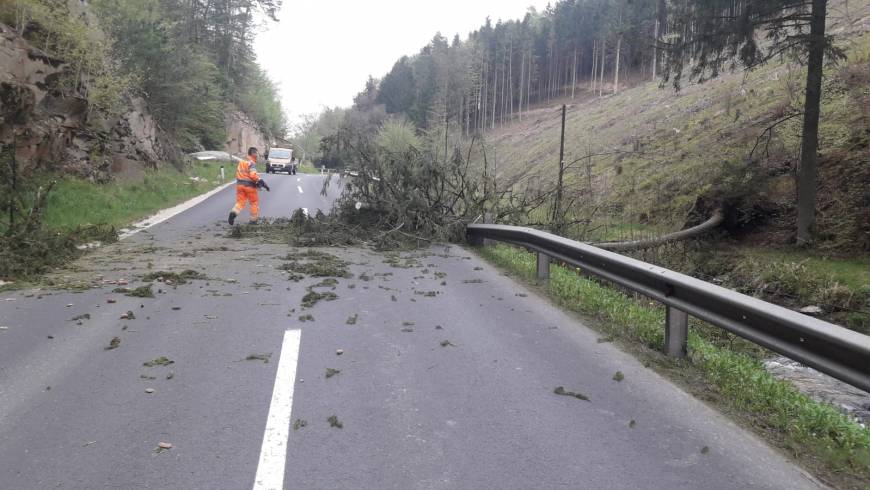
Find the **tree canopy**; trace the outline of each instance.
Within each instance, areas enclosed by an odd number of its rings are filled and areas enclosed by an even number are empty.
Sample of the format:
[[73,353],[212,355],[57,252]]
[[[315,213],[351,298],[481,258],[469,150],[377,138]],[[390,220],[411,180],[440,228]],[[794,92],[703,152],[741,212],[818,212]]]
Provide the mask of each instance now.
[[286,123],[277,88],[257,63],[252,44],[261,18],[275,22],[282,0],[229,0],[218,2],[202,0],[94,0],[88,7],[64,0],[0,0],[0,21],[13,25],[40,48],[68,62],[75,67],[76,79],[71,82],[75,87],[88,86],[87,96],[96,109],[109,113],[119,111],[125,92],[144,96],[161,126],[175,136],[185,150],[222,148],[225,138],[225,113],[230,102],[250,115],[267,135],[284,136]]

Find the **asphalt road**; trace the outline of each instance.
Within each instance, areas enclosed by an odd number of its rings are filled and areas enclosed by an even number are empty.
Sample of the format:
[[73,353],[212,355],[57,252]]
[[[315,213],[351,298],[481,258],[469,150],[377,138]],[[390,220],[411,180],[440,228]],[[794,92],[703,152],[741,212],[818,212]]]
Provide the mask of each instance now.
[[[260,216],[264,218],[288,218],[294,209],[302,208],[314,216],[318,210],[329,213],[333,203],[341,193],[343,182],[341,175],[333,175],[329,182],[326,195],[322,193],[327,177],[323,175],[298,174],[294,175],[262,173],[261,176],[271,188],[270,192],[260,190]],[[170,235],[189,233],[191,229],[216,221],[226,221],[230,210],[235,202],[235,186],[230,186],[201,204],[160,225],[159,229],[154,230],[162,239]],[[249,219],[249,207],[246,207],[237,219],[237,223],[246,223]]]
[[[278,266],[300,253],[283,245],[228,238],[225,219],[234,197],[230,188],[180,215],[121,242],[96,251],[53,278],[60,284],[88,286],[79,290],[28,290],[0,295],[0,364],[0,488],[255,488],[256,475],[268,474],[260,457],[268,420],[290,435],[265,437],[270,454],[279,454],[285,489],[673,488],[816,488],[814,481],[765,444],[658,375],[540,297],[511,280],[464,248],[440,246],[394,258],[366,249],[327,249],[347,262],[353,278],[340,278],[333,291],[338,297],[303,310],[299,302],[318,277],[293,283]],[[263,216],[281,217],[298,207],[328,210],[342,183],[336,181],[321,197],[323,176],[267,176],[273,192],[262,195]],[[182,285],[154,283],[156,298],[133,298],[112,292],[120,279],[136,286],[147,271],[195,269],[209,277]],[[286,340],[288,330],[299,332],[298,363]],[[556,385],[587,396],[588,401],[552,393]],[[142,365],[163,355],[173,363],[154,367]],[[333,414],[344,427],[336,428],[326,421]],[[612,379],[617,370],[625,374],[622,382]],[[327,368],[341,370],[327,379]],[[136,319],[120,319],[132,310]],[[121,344],[107,350],[116,336]],[[161,441],[173,446],[160,451]]]

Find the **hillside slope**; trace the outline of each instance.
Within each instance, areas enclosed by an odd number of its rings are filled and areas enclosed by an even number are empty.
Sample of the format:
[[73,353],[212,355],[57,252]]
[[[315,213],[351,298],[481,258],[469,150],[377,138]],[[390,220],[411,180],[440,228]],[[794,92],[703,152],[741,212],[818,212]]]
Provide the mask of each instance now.
[[[711,206],[725,204],[729,212],[727,226],[733,235],[755,232],[757,240],[775,244],[786,244],[793,238],[794,208],[794,173],[798,162],[805,69],[800,65],[783,60],[750,72],[731,72],[709,82],[684,87],[679,93],[654,81],[640,82],[618,94],[599,97],[582,90],[574,100],[558,101],[525,115],[523,119],[485,135],[490,166],[494,159],[501,182],[517,182],[517,187],[547,188],[555,182],[558,167],[560,103],[568,104],[564,161],[573,166],[566,175],[571,216],[579,221],[589,220],[570,229],[568,234],[587,240],[632,239],[678,229],[708,212]],[[819,212],[820,249],[851,253],[870,250],[870,83],[870,2],[863,0],[835,8],[830,17],[830,29],[848,53],[848,60],[826,69],[820,146],[821,172]],[[477,151],[476,160],[482,162],[482,152]]]

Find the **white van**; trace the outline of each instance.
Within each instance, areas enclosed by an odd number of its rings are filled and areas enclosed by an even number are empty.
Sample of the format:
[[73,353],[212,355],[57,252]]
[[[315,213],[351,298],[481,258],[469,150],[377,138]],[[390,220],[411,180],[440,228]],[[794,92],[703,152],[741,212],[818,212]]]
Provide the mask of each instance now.
[[293,149],[281,148],[271,148],[266,157],[266,172],[269,173],[285,172],[291,175],[295,175],[297,171],[297,166],[292,157]]

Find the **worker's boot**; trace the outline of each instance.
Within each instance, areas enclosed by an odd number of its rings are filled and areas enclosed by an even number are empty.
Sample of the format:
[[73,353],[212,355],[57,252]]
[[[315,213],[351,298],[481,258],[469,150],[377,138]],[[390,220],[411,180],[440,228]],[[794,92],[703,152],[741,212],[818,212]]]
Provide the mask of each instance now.
[[235,220],[237,216],[237,213],[233,211],[232,211],[229,213],[228,222],[230,225],[233,225]]

